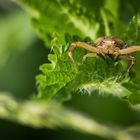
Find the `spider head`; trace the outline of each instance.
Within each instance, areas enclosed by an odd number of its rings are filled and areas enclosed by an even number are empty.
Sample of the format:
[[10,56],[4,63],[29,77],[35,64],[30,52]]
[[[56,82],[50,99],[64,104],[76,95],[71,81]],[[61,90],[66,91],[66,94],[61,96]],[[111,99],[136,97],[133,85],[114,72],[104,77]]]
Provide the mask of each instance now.
[[104,39],[103,41],[102,39],[101,46],[110,48],[111,47],[116,47],[116,42],[114,40],[108,39]]

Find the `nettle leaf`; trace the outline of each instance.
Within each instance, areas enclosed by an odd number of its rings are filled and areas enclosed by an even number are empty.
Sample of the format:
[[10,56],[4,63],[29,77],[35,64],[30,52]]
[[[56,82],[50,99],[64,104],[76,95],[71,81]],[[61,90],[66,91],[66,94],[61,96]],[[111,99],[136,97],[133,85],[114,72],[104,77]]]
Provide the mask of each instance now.
[[[103,95],[108,95],[110,94],[118,97],[121,99],[128,101],[133,104],[138,104],[139,102],[139,95],[138,84],[136,89],[134,82],[135,77],[133,77],[133,71],[132,74],[130,72],[131,81],[129,77],[129,76],[121,80],[118,79],[123,75],[124,71],[126,71],[127,67],[126,63],[123,61],[118,62],[114,62],[110,57],[105,60],[98,56],[94,57],[87,58],[85,61],[82,60],[85,54],[86,54],[85,50],[84,50],[80,48],[76,48],[74,54],[74,58],[76,62],[79,66],[78,70],[73,63],[72,65],[67,53],[68,51],[69,44],[77,39],[80,40],[80,38],[76,37],[71,37],[67,34],[65,38],[66,42],[68,42],[63,45],[61,42],[58,35],[54,34],[53,35],[54,40],[52,40],[52,49],[54,50],[54,54],[49,54],[48,59],[49,59],[51,63],[47,64],[43,64],[40,68],[42,72],[42,74],[38,75],[37,78],[39,96],[38,97],[45,100],[55,99],[63,101],[70,98],[70,93],[93,94],[96,92]],[[82,40],[86,42],[86,39]]]
[[[19,0],[18,2],[33,15],[32,23],[35,28],[39,34],[41,38],[45,41],[47,45],[50,45],[50,41],[53,37],[51,35],[52,32],[57,32],[63,39],[63,36],[66,32],[72,35],[78,35],[82,37],[88,36],[92,39],[98,38],[97,37],[97,32],[99,31],[100,27],[100,22],[92,11],[85,6],[83,2],[79,2],[71,0],[66,0],[68,1],[62,0],[52,0],[54,1],[46,0]],[[98,9],[98,13],[100,13],[100,9]],[[95,7],[97,6],[92,5]],[[94,9],[93,6],[92,9]]]
[[[133,104],[140,104],[140,81],[139,83],[140,79],[139,68],[140,63],[139,58],[140,60],[140,52],[138,52],[134,54],[136,59],[136,64],[135,64],[132,72],[131,75],[132,78],[130,82],[126,84],[124,84],[125,87],[129,89],[132,93],[128,98],[129,102]],[[128,44],[131,45],[140,45],[140,18],[139,14],[133,17],[131,22],[130,22],[124,37]]]
[[[65,33],[69,33],[71,35],[77,35],[81,37],[89,36],[92,40],[95,40],[98,36],[102,36],[107,35],[107,36],[114,35],[119,35],[118,30],[120,31],[121,32],[123,28],[123,24],[119,21],[118,17],[119,1],[115,0],[115,2],[111,2],[110,0],[85,0],[87,1],[81,0],[66,0],[68,1],[62,0],[55,0],[51,1],[47,0],[18,0],[18,2],[33,15],[32,22],[32,24],[37,31],[40,36],[45,42],[48,47],[50,46],[50,42],[53,38],[52,36],[52,32],[57,32],[60,36],[62,40]],[[117,30],[115,30],[117,26]],[[113,11],[112,9],[113,6]]]
[[[119,62],[114,62],[112,59],[108,58],[105,60],[98,56],[89,58],[88,57],[85,61],[81,61],[86,53],[83,49],[77,47],[74,53],[74,58],[76,62],[79,66],[79,68],[78,68],[72,63],[68,57],[68,53],[67,55],[69,43],[64,45],[61,44],[59,38],[60,37],[55,34],[54,35],[54,40],[52,40],[52,49],[53,49],[55,53],[49,54],[48,59],[52,62],[47,64],[43,64],[40,68],[42,72],[42,74],[38,75],[37,78],[38,89],[39,95],[38,94],[39,99],[43,99],[48,101],[51,99],[55,99],[63,101],[70,98],[70,93],[92,94],[94,94],[96,90],[99,94],[107,95],[112,94],[112,95],[120,97],[122,99],[128,99],[128,98],[132,93],[131,91],[124,86],[123,85],[124,83],[128,83],[129,79],[128,77],[120,81],[118,80],[127,68],[124,65]],[[71,41],[75,39],[75,37],[73,37],[73,38],[69,36],[69,40]]]
[[[128,98],[129,102],[132,104],[137,105],[135,104],[140,104],[140,77],[139,69],[140,63],[139,58],[140,60],[140,52],[138,52],[134,54],[136,59],[136,65],[135,63],[132,75],[133,78],[132,78],[131,82],[128,83],[123,86],[125,86],[134,94],[131,94]],[[132,20],[129,25],[125,34],[125,38],[127,41],[129,45],[140,45],[140,16],[138,15],[137,15],[133,17]]]
[[[49,100],[54,96],[55,96],[57,92],[61,89],[66,86],[66,84],[72,80],[75,76],[77,71],[75,66],[70,62],[67,54],[67,50],[68,46],[67,44],[63,45],[61,44],[59,39],[56,34],[53,34],[54,38],[52,41],[51,45],[53,50],[55,54],[49,54],[48,59],[49,59],[51,63],[43,64],[40,68],[40,69],[42,72],[42,74],[38,75],[36,79],[37,79],[38,89],[39,95],[38,97],[42,99]],[[65,92],[62,96],[64,95],[65,98]]]
[[[138,94],[134,94],[134,89],[133,83],[135,78],[131,75],[131,81],[128,76],[121,81],[118,81],[118,78],[123,74],[126,69],[126,65],[122,62],[114,62],[110,59],[104,60],[99,57],[93,58],[89,58],[84,62],[81,61],[86,52],[80,48],[76,48],[74,55],[75,60],[79,66],[78,70],[71,62],[67,54],[68,48],[71,42],[76,41],[81,41],[88,42],[95,39],[99,35],[117,35],[123,34],[126,30],[121,22],[116,22],[119,18],[119,14],[117,14],[119,3],[120,2],[116,1],[115,11],[111,13],[113,2],[110,6],[106,3],[110,3],[109,0],[104,1],[100,0],[100,4],[97,2],[89,0],[85,2],[81,0],[67,0],[69,1],[61,0],[55,0],[51,1],[47,0],[19,0],[25,8],[31,12],[33,16],[32,23],[35,28],[42,39],[43,39],[47,46],[51,47],[52,53],[48,57],[51,63],[45,64],[40,67],[42,74],[37,76],[38,94],[41,99],[49,100],[53,98],[61,99],[68,96],[64,93],[74,92],[78,92],[91,94],[95,92],[93,91],[98,91],[99,94],[110,94],[115,95],[119,97],[128,101],[133,102],[136,98],[140,98]],[[139,17],[137,16],[131,22],[126,34],[126,41],[139,40]],[[80,38],[88,37],[88,39],[80,39]],[[92,4],[97,3],[97,7]],[[115,28],[119,25],[119,29]],[[58,95],[62,95],[59,98]],[[136,88],[135,92],[138,90]],[[137,104],[139,101],[137,99]],[[126,86],[129,84],[130,86]]]
[[68,88],[68,89],[72,89],[72,92],[77,92],[83,94],[93,94],[97,91],[98,94],[99,92],[99,95],[107,95],[111,94],[115,96],[117,96],[123,99],[124,98],[125,98],[132,94],[131,93],[128,89],[121,85],[124,83],[127,83],[129,80],[128,76],[124,79],[120,81],[119,80],[119,79],[122,75],[123,71],[124,73],[125,68],[122,64],[117,62],[115,63],[109,58],[108,58],[105,60],[100,57],[97,56],[96,58],[87,58],[87,59],[81,66],[78,73],[73,81],[69,83]]
[[125,35],[125,40],[127,40],[127,42],[131,45],[135,45],[133,44],[138,45],[140,44],[140,15],[139,14],[133,17],[131,22],[130,22],[126,32]]

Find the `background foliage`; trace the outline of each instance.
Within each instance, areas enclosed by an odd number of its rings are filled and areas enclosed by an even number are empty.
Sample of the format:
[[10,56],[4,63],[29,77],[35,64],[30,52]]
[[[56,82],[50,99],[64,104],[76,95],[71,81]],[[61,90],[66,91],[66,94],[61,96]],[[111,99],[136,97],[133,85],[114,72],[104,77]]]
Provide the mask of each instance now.
[[[79,66],[79,70],[74,66],[69,59],[67,53],[70,43],[76,41],[94,42],[97,37],[102,36],[118,36],[126,41],[129,45],[134,44],[140,44],[140,22],[138,0],[131,1],[127,0],[123,1],[117,0],[113,1],[109,0],[86,0],[88,1],[80,0],[56,0],[52,1],[46,0],[16,0],[16,2],[30,14],[32,25],[41,39],[43,40],[47,49],[42,49],[43,44],[34,34],[27,20],[25,13],[8,15],[5,14],[3,9],[1,8],[3,13],[1,16],[2,21],[0,22],[1,32],[1,44],[0,53],[2,58],[0,62],[1,70],[1,84],[1,91],[5,90],[6,91],[16,93],[15,96],[21,98],[21,99],[14,98],[5,92],[1,92],[0,97],[0,114],[1,118],[11,120],[28,126],[40,128],[67,128],[81,132],[76,134],[67,134],[62,137],[60,135],[60,139],[71,136],[81,139],[83,136],[82,132],[86,134],[85,139],[116,139],[123,140],[124,138],[130,140],[136,139],[140,136],[139,119],[139,105],[140,101],[139,82],[140,78],[139,69],[139,60],[135,65],[130,74],[124,79],[118,82],[117,80],[126,68],[126,62],[123,61],[114,63],[111,59],[103,60],[99,57],[93,58],[88,58],[85,62],[81,61],[86,52],[78,47],[75,52],[74,57]],[[6,81],[10,79],[13,84],[14,79],[18,79],[18,74],[22,67],[28,67],[29,71],[24,73],[21,69],[21,75],[26,74],[20,78],[19,77],[21,85],[18,89],[15,81],[15,87]],[[38,73],[37,68],[40,63],[46,63],[40,66],[41,73],[36,76],[36,80],[37,92],[33,87],[34,80],[31,79]],[[13,70],[14,74],[12,79],[6,75]],[[140,57],[139,53],[134,53],[137,61]],[[14,51],[14,62],[9,60]],[[48,60],[41,57],[46,56],[47,52],[49,53],[47,56]],[[25,52],[31,52],[28,58]],[[22,97],[27,97],[28,93],[31,93],[26,100]],[[33,52],[35,46],[40,46]],[[75,111],[68,109],[69,107],[73,108]],[[15,31],[15,37],[11,34]],[[19,61],[19,56],[23,58]],[[13,69],[13,63],[16,67]],[[23,84],[24,78],[26,84]],[[7,42],[8,38],[12,39]],[[17,20],[22,24],[18,24]],[[4,13],[6,18],[3,17]],[[33,75],[28,77],[29,74]],[[8,84],[11,86],[6,86]]]

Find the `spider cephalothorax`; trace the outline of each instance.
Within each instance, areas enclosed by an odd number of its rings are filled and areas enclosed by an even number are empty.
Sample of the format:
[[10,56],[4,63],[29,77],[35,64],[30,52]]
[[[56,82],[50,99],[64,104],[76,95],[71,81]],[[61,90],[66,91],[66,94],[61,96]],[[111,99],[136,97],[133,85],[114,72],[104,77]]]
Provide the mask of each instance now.
[[88,51],[92,53],[95,53],[100,56],[104,58],[105,59],[107,57],[111,57],[114,61],[124,59],[129,61],[130,62],[128,66],[127,71],[126,70],[125,74],[129,73],[130,69],[131,69],[135,62],[135,58],[132,56],[130,54],[137,51],[140,51],[140,46],[129,46],[122,40],[116,37],[101,37],[97,39],[93,45],[83,42],[75,42],[71,43],[68,54],[71,60],[74,64],[76,64],[73,58],[73,52],[76,47],[80,47],[83,48]]
[[126,43],[122,40],[116,37],[102,37],[98,38],[95,42],[95,45],[98,46],[110,45],[114,45],[114,46],[119,48],[122,49],[127,47]]
[[101,37],[99,38],[95,41],[94,46],[98,48],[100,52],[97,54],[105,58],[108,56],[112,57],[115,61],[118,57],[120,53],[119,54],[120,49],[123,49],[127,47],[127,44],[125,42],[118,38],[114,37]]

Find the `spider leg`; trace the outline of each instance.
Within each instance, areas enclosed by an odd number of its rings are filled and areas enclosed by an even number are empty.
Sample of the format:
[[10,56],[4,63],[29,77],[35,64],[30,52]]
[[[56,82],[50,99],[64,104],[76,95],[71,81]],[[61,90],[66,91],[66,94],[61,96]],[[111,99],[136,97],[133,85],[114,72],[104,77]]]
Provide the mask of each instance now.
[[118,60],[118,58],[120,55],[120,49],[116,47],[114,53],[113,52],[114,58],[113,57],[114,61]]
[[99,53],[102,58],[105,59],[106,58],[106,54],[103,52],[102,48],[99,48],[100,53]]
[[120,54],[118,53],[114,53],[114,57],[113,59],[115,62],[118,58]]
[[120,50],[120,54],[125,55],[125,54],[129,54],[135,52],[140,51],[140,46],[130,46],[130,47],[123,49]]
[[68,53],[68,55],[73,63],[76,64],[73,58],[73,54],[74,50],[76,47],[80,47],[85,49],[90,52],[95,53],[97,53],[98,55],[99,51],[98,48],[95,47],[86,43],[82,42],[74,42],[72,43],[71,43]]
[[122,60],[122,59],[130,61],[129,62],[127,69],[124,73],[120,78],[122,79],[128,74],[135,63],[135,57],[128,55],[120,55],[118,58],[118,60]]

